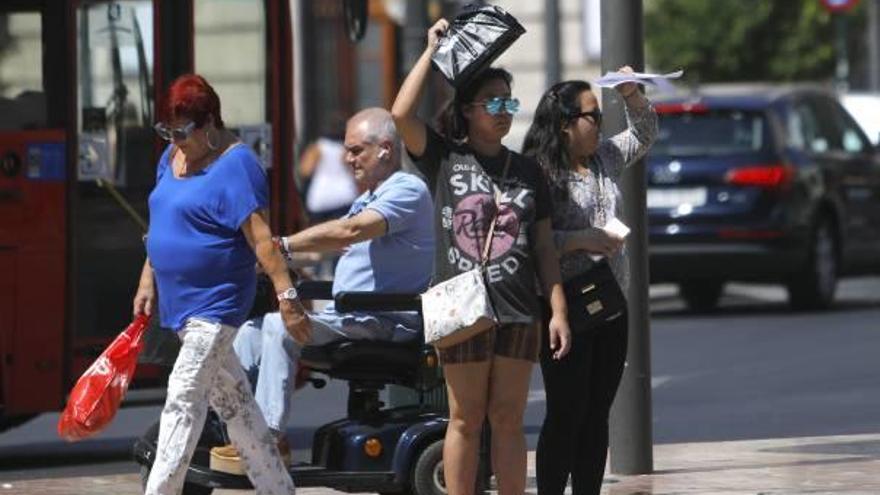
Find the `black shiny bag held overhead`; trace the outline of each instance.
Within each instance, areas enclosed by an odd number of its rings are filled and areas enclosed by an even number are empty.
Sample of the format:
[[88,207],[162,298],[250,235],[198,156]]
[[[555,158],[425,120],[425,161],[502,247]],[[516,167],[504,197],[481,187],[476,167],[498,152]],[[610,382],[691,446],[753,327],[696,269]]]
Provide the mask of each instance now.
[[590,270],[567,281],[563,284],[568,310],[569,321],[573,332],[584,331],[594,331],[599,329],[621,317],[627,309],[627,301],[607,261],[603,259],[595,264]]
[[517,39],[526,31],[523,27],[511,14],[496,6],[488,6],[476,7],[469,4],[450,24],[444,36],[439,39],[437,48],[432,57],[433,66],[442,73],[452,86],[457,88],[464,84],[479,71],[489,66]]

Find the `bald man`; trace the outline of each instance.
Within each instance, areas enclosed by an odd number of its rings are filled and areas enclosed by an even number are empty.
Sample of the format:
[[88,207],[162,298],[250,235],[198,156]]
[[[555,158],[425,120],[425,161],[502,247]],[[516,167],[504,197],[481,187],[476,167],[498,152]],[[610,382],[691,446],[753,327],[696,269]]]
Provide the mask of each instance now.
[[[316,225],[286,238],[283,243],[292,253],[311,252],[344,251],[335,269],[332,294],[344,291],[365,291],[379,293],[419,293],[425,290],[433,273],[433,260],[435,244],[433,225],[433,203],[425,183],[419,178],[401,170],[401,146],[390,112],[379,108],[369,108],[358,113],[346,122],[344,161],[352,170],[361,194],[342,218]],[[358,339],[402,341],[418,338],[422,323],[416,312],[338,313],[330,303],[322,312],[311,313],[312,331],[308,342],[295,342],[286,332],[278,313],[269,313],[263,318],[250,321],[240,328],[235,344],[235,350],[244,367],[256,384],[256,400],[270,428],[276,436],[282,454],[289,451],[284,437],[297,364],[303,345],[322,345],[342,339]],[[239,474],[244,472],[237,451],[231,445],[211,450],[211,469]]]

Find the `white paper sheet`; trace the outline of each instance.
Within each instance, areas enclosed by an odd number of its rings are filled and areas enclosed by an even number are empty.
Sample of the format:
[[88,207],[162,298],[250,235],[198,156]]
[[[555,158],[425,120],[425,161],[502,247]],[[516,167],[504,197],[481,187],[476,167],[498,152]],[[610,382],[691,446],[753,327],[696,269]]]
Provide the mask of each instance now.
[[615,217],[608,221],[605,226],[602,227],[602,229],[608,232],[616,235],[622,238],[624,238],[628,235],[630,231],[629,227],[625,225],[622,221]]
[[593,81],[596,86],[602,87],[613,88],[620,84],[630,82],[655,86],[662,90],[666,91],[674,89],[670,80],[680,78],[683,74],[683,70],[678,70],[673,72],[662,74],[643,73],[635,72],[631,73],[619,72],[608,72],[600,78]]
[[[618,218],[614,217],[603,226],[602,230],[618,236],[624,238],[630,233],[630,229],[621,221]],[[597,261],[601,260],[605,256],[596,254],[597,255],[590,255],[593,260]]]

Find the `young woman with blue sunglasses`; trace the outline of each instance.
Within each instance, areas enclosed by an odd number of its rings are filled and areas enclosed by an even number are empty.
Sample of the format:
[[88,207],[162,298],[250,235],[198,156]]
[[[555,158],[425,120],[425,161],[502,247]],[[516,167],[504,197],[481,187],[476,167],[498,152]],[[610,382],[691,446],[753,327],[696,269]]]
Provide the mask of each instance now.
[[491,221],[497,221],[484,277],[499,320],[498,325],[460,344],[438,350],[446,378],[450,415],[444,448],[444,475],[450,495],[469,494],[474,492],[481,427],[486,416],[491,426],[493,468],[501,495],[520,494],[525,492],[526,451],[522,425],[532,367],[538,358],[541,341],[536,281],[537,277],[552,306],[547,338],[557,360],[567,353],[570,336],[558,262],[550,224],[549,193],[537,163],[507,149],[500,143],[510,130],[513,114],[519,109],[519,102],[511,96],[511,74],[499,68],[487,68],[458,88],[436,132],[415,116],[420,94],[431,69],[431,58],[438,40],[449,26],[443,19],[429,29],[428,46],[404,82],[391,111],[404,144],[431,187],[435,202],[437,241],[434,283],[439,283],[475,267],[480,259]]

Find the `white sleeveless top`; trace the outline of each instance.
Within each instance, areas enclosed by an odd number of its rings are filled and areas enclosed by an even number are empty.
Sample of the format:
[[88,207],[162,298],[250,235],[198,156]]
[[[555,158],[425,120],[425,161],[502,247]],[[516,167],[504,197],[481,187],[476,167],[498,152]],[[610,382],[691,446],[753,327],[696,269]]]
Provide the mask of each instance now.
[[317,142],[320,153],[320,159],[312,176],[311,183],[306,196],[306,207],[311,212],[327,212],[350,205],[358,195],[356,184],[353,175],[344,162],[344,148],[342,144],[326,138],[319,138]]

